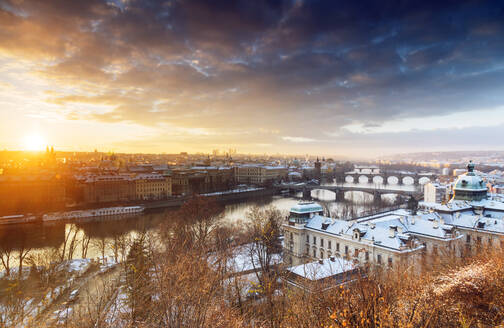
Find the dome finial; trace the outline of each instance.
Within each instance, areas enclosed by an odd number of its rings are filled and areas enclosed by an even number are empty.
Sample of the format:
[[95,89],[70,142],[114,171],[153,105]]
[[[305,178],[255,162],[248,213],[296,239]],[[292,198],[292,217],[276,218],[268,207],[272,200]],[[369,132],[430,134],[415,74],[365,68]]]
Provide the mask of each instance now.
[[472,161],[473,160],[470,160],[467,166],[468,172],[473,172],[474,170],[475,165],[474,164]]

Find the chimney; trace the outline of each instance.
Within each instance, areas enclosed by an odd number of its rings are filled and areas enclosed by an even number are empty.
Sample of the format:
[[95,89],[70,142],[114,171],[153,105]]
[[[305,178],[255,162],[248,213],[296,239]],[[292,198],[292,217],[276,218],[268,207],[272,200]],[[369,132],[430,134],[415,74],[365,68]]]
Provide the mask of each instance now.
[[389,228],[389,236],[390,238],[394,238],[395,236],[397,227],[394,225],[390,225]]
[[439,227],[439,222],[438,221],[434,221],[433,224],[433,228],[436,229]]
[[413,215],[411,218],[411,224],[414,225],[415,223],[415,218]]
[[330,261],[335,262],[335,256],[330,256]]
[[440,220],[440,225],[444,225],[445,223],[444,219],[441,217]]

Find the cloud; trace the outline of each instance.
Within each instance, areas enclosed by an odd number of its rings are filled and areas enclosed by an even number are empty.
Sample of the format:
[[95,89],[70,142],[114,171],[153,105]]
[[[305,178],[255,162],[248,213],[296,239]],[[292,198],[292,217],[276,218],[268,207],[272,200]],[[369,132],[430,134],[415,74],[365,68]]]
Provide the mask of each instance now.
[[[504,24],[501,18],[503,6],[497,3],[423,1],[405,4],[375,2],[285,1],[174,1],[141,1],[113,2],[97,0],[81,1],[7,1],[0,4],[0,55],[8,63],[29,61],[29,72],[18,75],[18,80],[0,81],[21,89],[27,73],[48,82],[40,101],[61,108],[60,119],[136,124],[154,129],[176,128],[189,139],[194,137],[189,131],[210,131],[198,143],[206,147],[227,142],[217,137],[232,135],[246,147],[271,144],[280,150],[287,144],[295,144],[300,150],[317,142],[331,150],[339,142],[348,147],[344,141],[327,139],[328,134],[341,133],[343,127],[356,126],[373,131],[388,122],[446,115],[496,107],[504,104],[503,82]],[[303,131],[300,136],[292,137],[292,131]],[[358,141],[358,132],[352,135]]]
[[311,138],[299,137],[295,137],[286,136],[282,137],[283,140],[298,143],[303,143],[316,142],[317,140]]

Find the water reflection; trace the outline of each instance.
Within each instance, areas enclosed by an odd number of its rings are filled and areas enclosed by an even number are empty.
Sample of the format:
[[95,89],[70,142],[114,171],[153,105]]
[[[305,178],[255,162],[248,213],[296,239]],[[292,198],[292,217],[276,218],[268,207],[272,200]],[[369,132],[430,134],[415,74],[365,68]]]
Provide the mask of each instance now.
[[[47,251],[49,249],[64,249],[66,259],[86,257],[95,258],[103,255],[103,244],[113,245],[120,238],[132,238],[142,231],[150,231],[168,218],[173,209],[168,209],[143,213],[137,216],[117,218],[119,217],[95,218],[85,221],[81,221],[73,223],[65,222],[47,222],[32,224],[0,226],[0,252],[14,252],[29,249],[31,254]],[[224,214],[224,222],[233,223],[246,219],[247,213],[253,206],[274,206],[287,215],[290,208],[299,202],[301,198],[301,193],[289,196],[278,196],[257,198],[225,205]],[[352,209],[357,213],[367,210],[372,202],[372,195],[361,192],[347,192],[345,196],[347,202],[335,202],[335,193],[325,190],[313,190],[311,194],[314,199],[324,204],[325,208],[333,215],[344,212],[350,204],[355,204]],[[395,200],[396,195],[384,195],[384,198],[391,202]],[[113,247],[107,247],[106,256],[113,256]],[[395,186],[406,191],[414,186]],[[70,250],[68,246],[74,241]],[[372,183],[367,185],[373,187]]]

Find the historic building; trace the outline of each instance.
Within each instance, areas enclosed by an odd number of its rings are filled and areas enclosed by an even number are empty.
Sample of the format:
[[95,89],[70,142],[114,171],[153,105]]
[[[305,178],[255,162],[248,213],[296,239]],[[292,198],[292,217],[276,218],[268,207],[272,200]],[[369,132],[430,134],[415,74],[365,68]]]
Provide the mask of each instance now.
[[409,211],[402,209],[359,218],[348,221],[322,216],[322,207],[315,203],[309,203],[301,203],[292,208],[288,223],[283,225],[285,236],[284,249],[287,263],[297,264],[318,259],[323,259],[333,256],[351,259],[361,264],[374,264],[392,266],[396,263],[412,264],[428,255],[435,254],[444,251],[457,251],[456,245],[462,240],[462,236],[455,227],[444,224],[442,218],[433,213],[422,215],[410,215]]
[[453,200],[474,201],[479,201],[487,198],[487,189],[486,184],[483,179],[479,176],[475,174],[474,169],[475,165],[471,162],[467,166],[467,172],[459,176],[453,188],[454,194]]
[[64,180],[57,174],[51,173],[34,175],[30,174],[16,175],[0,175],[0,214],[15,214],[27,212],[35,212],[60,209],[64,207],[66,197]]
[[287,167],[281,166],[271,166],[259,164],[243,164],[235,168],[236,178],[236,182],[242,184],[249,184],[264,185],[278,181],[285,180],[287,179],[288,171]]
[[84,198],[87,203],[103,203],[127,201],[136,200],[136,191],[134,178],[130,175],[124,174],[122,175],[103,175],[87,177],[84,183]]
[[465,243],[468,250],[483,246],[492,247],[504,247],[504,203],[499,200],[490,198],[488,195],[486,185],[483,179],[474,172],[474,165],[471,161],[467,167],[467,172],[459,176],[454,186],[454,196],[447,204],[420,203],[420,207],[426,211],[435,213],[441,217],[448,224],[458,228],[465,236]]
[[420,210],[414,212],[403,209],[394,210],[358,218],[348,221],[323,216],[323,208],[315,203],[301,203],[291,209],[288,221],[283,227],[285,233],[284,252],[287,263],[296,264],[334,256],[349,259],[361,264],[375,264],[392,266],[397,263],[413,264],[434,259],[438,255],[447,254],[455,256],[463,256],[466,252],[483,247],[504,247],[504,203],[487,198],[482,178],[474,174],[474,165],[469,163],[467,173],[460,176],[456,182],[454,198],[445,204],[420,203]]
[[134,178],[135,183],[136,199],[141,200],[155,200],[164,199],[172,195],[172,185],[170,176],[166,176],[159,174],[152,174],[139,174]]

